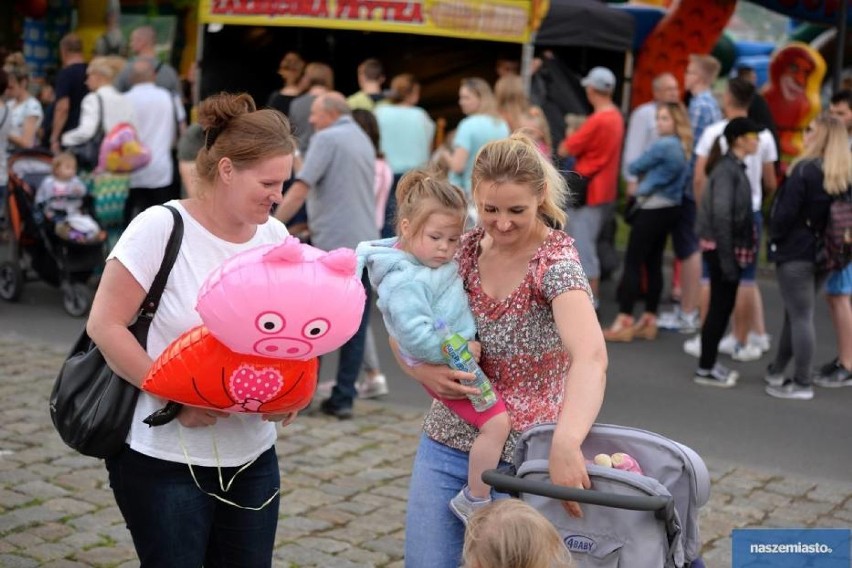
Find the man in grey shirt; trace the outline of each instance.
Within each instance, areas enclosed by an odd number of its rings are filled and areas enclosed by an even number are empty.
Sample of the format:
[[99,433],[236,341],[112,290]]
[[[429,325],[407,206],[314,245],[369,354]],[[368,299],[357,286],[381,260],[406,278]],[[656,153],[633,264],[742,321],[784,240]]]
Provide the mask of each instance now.
[[[369,138],[354,121],[344,97],[338,92],[318,95],[311,105],[310,121],[315,131],[303,166],[275,213],[275,217],[287,223],[306,200],[312,246],[327,251],[342,247],[354,249],[360,241],[377,239],[379,235],[375,223],[374,173],[376,155]],[[356,395],[355,384],[363,362],[365,335],[368,323],[371,289],[365,273],[362,278],[367,295],[365,311],[358,331],[341,349],[336,383],[329,398],[320,404],[321,412],[343,419],[351,418],[353,401]]]

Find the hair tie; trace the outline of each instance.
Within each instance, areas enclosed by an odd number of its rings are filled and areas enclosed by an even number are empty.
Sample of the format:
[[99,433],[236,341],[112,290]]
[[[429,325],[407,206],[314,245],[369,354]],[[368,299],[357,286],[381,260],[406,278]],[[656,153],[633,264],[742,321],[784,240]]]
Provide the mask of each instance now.
[[209,150],[215,142],[218,137],[221,133],[223,129],[222,127],[211,127],[206,130],[205,149]]

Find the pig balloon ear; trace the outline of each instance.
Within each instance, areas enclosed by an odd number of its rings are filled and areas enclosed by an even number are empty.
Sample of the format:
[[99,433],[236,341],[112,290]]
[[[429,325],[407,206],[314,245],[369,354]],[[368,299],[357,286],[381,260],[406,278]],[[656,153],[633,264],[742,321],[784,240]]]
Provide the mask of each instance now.
[[331,270],[337,272],[347,275],[355,275],[357,260],[356,254],[353,250],[345,248],[340,248],[332,251],[317,260]]
[[263,256],[266,260],[297,263],[303,260],[303,254],[302,245],[297,237],[291,236],[287,236],[282,243],[266,252]]

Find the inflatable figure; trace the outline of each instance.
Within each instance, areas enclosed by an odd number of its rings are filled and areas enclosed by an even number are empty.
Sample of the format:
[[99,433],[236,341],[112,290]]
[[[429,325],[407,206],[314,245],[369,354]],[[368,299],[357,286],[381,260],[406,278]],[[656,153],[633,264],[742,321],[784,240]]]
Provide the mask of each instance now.
[[319,355],[335,350],[353,336],[359,327],[365,304],[365,290],[355,273],[356,258],[353,250],[339,249],[328,253],[301,243],[294,237],[288,237],[280,244],[257,247],[234,256],[209,275],[199,292],[197,310],[204,324],[186,332],[169,345],[155,362],[142,384],[143,390],[174,402],[232,412],[284,413],[301,410],[310,403],[316,388]]
[[663,72],[669,72],[680,78],[681,85],[690,54],[706,54],[710,53],[735,10],[737,0],[681,0],[660,22],[645,41],[639,52],[634,72],[631,100],[631,108],[652,100],[652,79]]
[[810,122],[820,111],[819,89],[826,70],[826,65],[821,55],[805,43],[792,42],[773,54],[769,69],[769,82],[763,90],[763,95],[769,106],[778,130],[782,162],[788,162],[802,151],[802,132]]

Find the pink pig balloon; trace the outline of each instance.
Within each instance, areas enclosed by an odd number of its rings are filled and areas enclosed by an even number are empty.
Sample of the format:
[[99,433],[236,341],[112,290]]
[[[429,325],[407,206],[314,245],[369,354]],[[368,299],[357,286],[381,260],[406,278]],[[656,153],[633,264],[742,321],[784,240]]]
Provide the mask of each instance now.
[[327,252],[299,242],[297,238],[288,236],[282,243],[257,247],[232,257],[208,276],[199,293],[196,309],[210,333],[234,352],[279,359],[306,360],[335,350],[353,336],[359,327],[365,306],[365,292],[360,279],[355,273],[357,260],[354,251],[342,248]]

